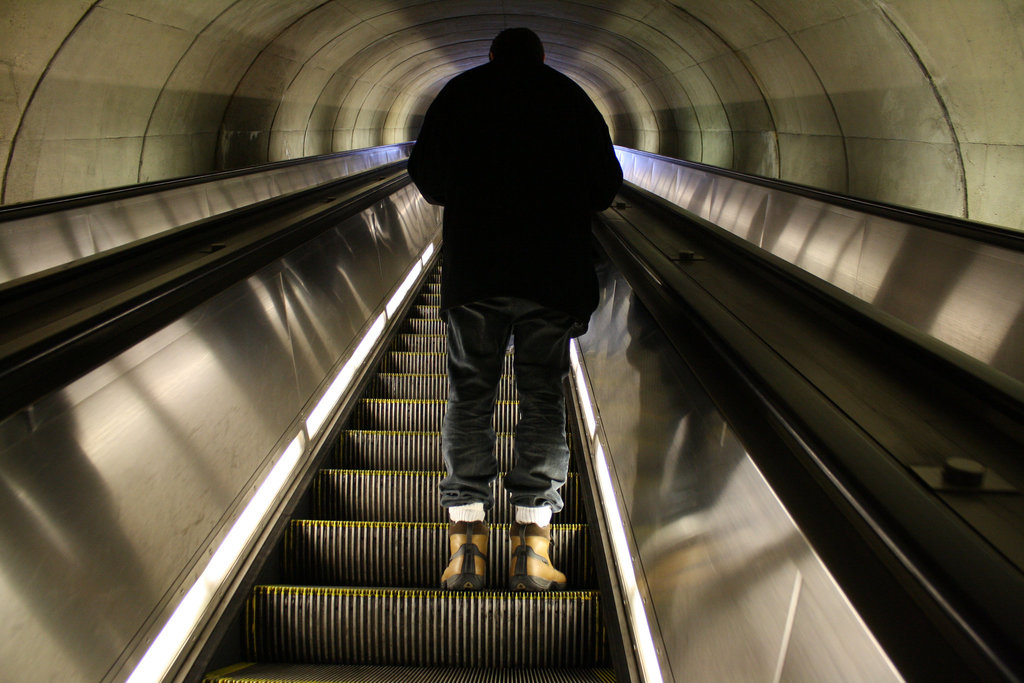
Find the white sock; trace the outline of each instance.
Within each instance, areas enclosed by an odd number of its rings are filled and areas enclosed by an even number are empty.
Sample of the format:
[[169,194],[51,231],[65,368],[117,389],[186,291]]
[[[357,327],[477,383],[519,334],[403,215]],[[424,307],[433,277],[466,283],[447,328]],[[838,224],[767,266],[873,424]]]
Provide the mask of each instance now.
[[484,504],[480,502],[448,507],[448,513],[449,517],[452,522],[473,522],[484,521],[485,517]]
[[515,508],[515,519],[518,524],[536,524],[541,527],[546,527],[550,522],[552,516],[552,512],[551,508],[546,506],[532,507],[517,506]]

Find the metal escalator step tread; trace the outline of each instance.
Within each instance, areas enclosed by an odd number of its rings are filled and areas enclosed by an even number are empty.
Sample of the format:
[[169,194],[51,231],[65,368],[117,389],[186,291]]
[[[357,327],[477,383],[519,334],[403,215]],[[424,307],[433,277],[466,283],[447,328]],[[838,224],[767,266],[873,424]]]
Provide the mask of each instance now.
[[400,331],[404,333],[419,334],[444,334],[446,330],[446,325],[441,319],[426,319],[413,317],[409,317],[401,324]]
[[[332,465],[341,469],[364,469],[398,471],[439,471],[443,469],[440,432],[361,430],[346,430],[340,434]],[[513,439],[510,433],[496,435],[495,449],[499,470],[504,471],[512,469]]]
[[[358,401],[349,417],[348,428],[366,430],[405,431],[440,431],[447,401],[439,399],[377,399],[363,398]],[[514,432],[518,419],[519,401],[497,401],[492,424],[496,432]]]
[[610,668],[547,669],[435,667],[420,667],[340,665],[266,664],[246,663],[208,674],[203,683],[525,683],[615,683],[615,672]]
[[409,314],[426,319],[439,319],[439,305],[424,304],[417,302],[414,305]]
[[[284,550],[285,576],[290,583],[323,585],[438,588],[441,573],[448,562],[447,523],[395,523],[310,520],[292,520],[286,532]],[[566,575],[569,588],[596,588],[596,574],[592,563],[587,526],[582,524],[551,524],[552,562]],[[509,572],[510,545],[508,524],[490,524],[486,585],[497,588],[505,586]]]
[[401,333],[395,337],[391,347],[391,351],[406,352],[421,352],[438,353],[445,352],[447,345],[447,337],[443,334],[421,334]]
[[565,591],[541,593],[373,588],[339,588],[270,585],[254,587],[246,609],[247,658],[257,661],[280,661],[314,663],[346,663],[439,666],[544,667],[605,667],[609,662],[607,642],[601,618],[599,591]]
[[[313,487],[313,514],[318,519],[364,521],[441,522],[446,521],[445,512],[438,502],[438,486],[445,473],[424,471],[416,472],[323,469],[315,476]],[[558,514],[557,523],[585,523],[585,507],[582,501],[578,475],[571,471],[559,492],[564,502],[564,507]],[[495,504],[488,519],[495,523],[511,522],[511,507],[503,487],[503,474],[499,474],[493,486]]]
[[[446,353],[440,352],[412,352],[390,351],[382,359],[378,371],[388,373],[421,374],[446,374]],[[513,375],[513,353],[507,353],[503,367],[503,375]]]
[[[446,400],[448,395],[448,382],[446,374],[424,374],[383,372],[371,379],[364,394],[365,398],[410,399],[427,399]],[[497,397],[498,401],[509,401],[516,400],[517,396],[514,378],[509,375],[504,375],[499,383]]]

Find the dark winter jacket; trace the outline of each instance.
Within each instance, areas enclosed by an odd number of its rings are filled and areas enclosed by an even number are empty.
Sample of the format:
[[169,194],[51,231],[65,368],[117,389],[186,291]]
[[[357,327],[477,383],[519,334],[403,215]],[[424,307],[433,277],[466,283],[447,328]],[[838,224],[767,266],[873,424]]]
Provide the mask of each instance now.
[[518,296],[567,313],[582,323],[588,320],[597,303],[597,286],[592,262],[590,228],[593,212],[608,208],[623,179],[603,118],[584,91],[569,78],[546,66],[490,63],[456,76],[442,90],[428,110],[409,161],[409,173],[428,202],[445,206],[441,310],[494,296]]

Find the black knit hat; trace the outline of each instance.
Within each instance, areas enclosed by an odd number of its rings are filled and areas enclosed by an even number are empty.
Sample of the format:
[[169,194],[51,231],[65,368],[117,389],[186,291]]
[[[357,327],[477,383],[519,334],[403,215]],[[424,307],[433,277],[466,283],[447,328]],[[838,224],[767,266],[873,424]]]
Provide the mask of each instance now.
[[490,50],[496,63],[537,64],[544,62],[544,49],[538,36],[531,30],[527,28],[510,28],[502,31],[493,41]]

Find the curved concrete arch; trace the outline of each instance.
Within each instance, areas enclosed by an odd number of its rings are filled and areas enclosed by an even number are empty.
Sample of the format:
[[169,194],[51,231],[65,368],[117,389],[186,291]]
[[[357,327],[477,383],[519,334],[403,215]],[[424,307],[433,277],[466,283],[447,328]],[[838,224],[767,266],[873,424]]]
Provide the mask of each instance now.
[[1024,5],[1003,0],[933,0],[678,0],[375,0],[294,0],[283,4],[256,0],[211,0],[201,3],[123,0],[7,0],[0,36],[0,202],[10,203],[338,150],[354,145],[413,138],[428,103],[448,77],[476,62],[453,44],[460,38],[484,43],[506,25],[529,25],[549,44],[550,63],[581,83],[610,122],[617,143],[882,201],[1024,229],[1024,117]]
[[40,85],[64,47],[99,0],[90,0],[77,6],[69,5],[47,17],[46,27],[39,27],[43,23],[25,7],[15,7],[8,10],[7,19],[12,35],[5,37],[6,50],[0,56],[0,75],[3,91],[0,97],[0,157],[4,171],[0,184],[0,204],[5,203],[14,148]]
[[[332,29],[326,32],[328,36],[358,44],[366,33],[379,34],[370,24],[354,13],[346,12],[351,18],[340,33],[333,24],[322,21],[321,12],[334,7],[334,3],[317,3],[316,7],[306,12],[267,41],[238,84],[227,108],[221,126],[217,163],[219,168],[231,168],[267,162],[269,151],[269,127],[265,122],[272,120],[284,92],[306,61],[312,48],[309,42],[310,34],[317,35],[325,24]],[[339,4],[338,9],[347,9]]]
[[[191,38],[186,23],[113,10],[96,1],[86,9],[50,58],[11,138],[11,146],[4,179],[4,201],[75,193],[99,187],[135,184],[145,125],[160,88]],[[133,54],[133,60],[120,59],[122,54]]]
[[[734,169],[771,177],[778,177],[778,155],[777,132],[770,103],[754,73],[725,33],[729,29],[740,26],[735,17],[750,17],[750,6],[760,8],[747,0],[735,0],[713,5],[699,5],[696,9],[706,9],[707,20],[690,9],[671,3],[675,9],[683,14],[696,30],[710,37],[709,42],[719,46],[714,56],[702,63],[706,71],[721,70],[710,78],[712,83],[721,83],[723,88],[731,86],[731,91],[725,96],[716,88],[725,110],[732,139],[732,160],[730,166]],[[755,23],[756,28],[763,28],[763,23]]]
[[[373,44],[368,46],[339,67],[339,71],[349,71],[362,74],[364,80],[378,84],[385,83],[392,87],[376,87],[364,93],[361,102],[350,109],[345,107],[339,108],[339,114],[345,111],[355,111],[357,119],[371,111],[381,111],[380,106],[371,104],[373,94],[392,93],[384,98],[394,102],[398,94],[391,91],[395,88],[402,89],[403,85],[386,72],[378,76],[374,73],[382,63],[390,65],[393,60],[393,52],[382,56],[373,53]],[[465,44],[473,40],[469,33],[479,36],[482,43],[480,52],[485,52],[494,34],[495,26],[481,34],[477,28],[472,31],[452,31],[447,27],[453,22],[465,22],[467,18],[462,16],[433,19],[389,34],[388,39],[401,44],[399,50],[409,47],[403,37],[403,33],[412,33],[423,43],[432,44],[440,36],[459,36],[459,44]],[[544,36],[550,54],[556,57],[560,49],[571,52],[571,46],[546,37],[558,26],[548,17],[522,17],[522,23],[530,23]],[[625,50],[604,46],[613,53],[620,56],[622,61],[629,62],[634,72],[643,74],[651,67],[639,64],[636,59]],[[595,33],[595,29],[578,22],[558,22],[563,27]],[[647,99],[651,94],[639,89],[637,76],[627,75],[625,79]],[[335,125],[335,130],[347,130],[354,127],[363,128],[360,124],[344,122]],[[657,64],[657,59],[652,55],[646,54],[648,64]],[[633,53],[643,53],[642,48],[634,45]],[[589,45],[601,41],[583,40]],[[415,55],[422,60],[425,54],[421,52]],[[408,138],[414,137],[415,131],[410,131]],[[552,62],[555,66],[560,66],[555,58]],[[649,81],[654,80],[648,75],[644,80]],[[570,61],[564,66],[569,66],[574,62]],[[564,37],[559,32],[558,38]],[[578,74],[572,74],[579,79]]]
[[[231,82],[231,76],[224,76],[246,62],[245,50],[240,49],[228,54],[217,48],[230,41],[230,32],[238,30],[226,19],[233,10],[244,9],[244,0],[235,0],[222,9],[196,34],[188,48],[183,52],[161,88],[146,125],[138,166],[137,181],[143,182],[173,175],[185,176],[200,173],[209,168],[209,159],[213,158],[218,126],[230,93],[216,95],[218,83]],[[210,64],[215,53],[218,67],[217,78],[210,80]],[[191,154],[176,153],[181,147],[180,135],[186,137]],[[193,99],[208,99],[208,104],[186,101]],[[179,117],[182,110],[192,113],[188,118]],[[197,81],[205,87],[188,88]],[[155,174],[149,173],[149,168],[156,169]],[[168,165],[176,166],[170,172]]]

